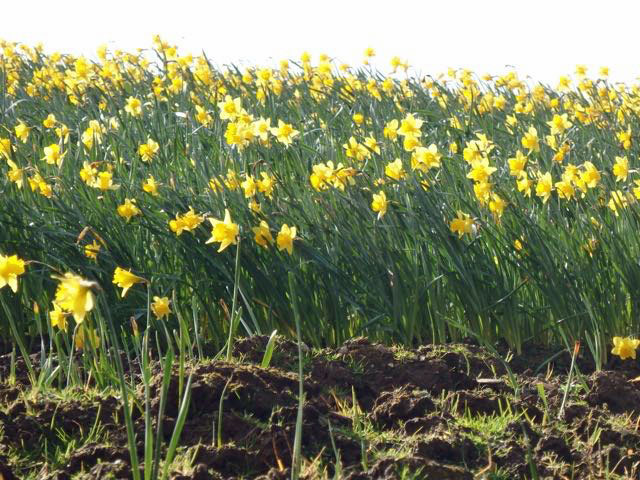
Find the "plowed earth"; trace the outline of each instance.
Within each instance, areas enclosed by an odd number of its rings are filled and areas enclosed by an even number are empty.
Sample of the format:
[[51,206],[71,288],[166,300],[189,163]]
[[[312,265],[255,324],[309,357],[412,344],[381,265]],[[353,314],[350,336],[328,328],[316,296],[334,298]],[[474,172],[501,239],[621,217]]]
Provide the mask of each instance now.
[[[303,413],[303,478],[336,478],[358,479],[431,478],[436,479],[515,478],[637,478],[640,465],[640,382],[636,382],[640,369],[635,361],[612,361],[603,371],[593,372],[585,358],[578,361],[578,374],[567,384],[568,354],[555,355],[554,363],[541,364],[556,352],[538,352],[509,361],[515,382],[511,380],[503,363],[480,347],[469,344],[419,347],[411,350],[386,347],[361,338],[346,342],[340,349],[307,351],[304,363],[306,400]],[[172,479],[289,478],[298,401],[297,345],[290,341],[279,339],[269,368],[260,367],[268,338],[254,337],[237,341],[232,364],[222,361],[202,362],[186,367],[193,375],[191,402],[178,453],[186,460],[178,466],[174,461]],[[131,478],[130,460],[120,400],[116,393],[77,392],[62,399],[47,392],[33,393],[19,360],[15,381],[0,383],[0,478],[45,478],[49,479],[94,478]],[[163,428],[168,443],[178,412],[180,382],[177,369],[172,373]],[[144,451],[144,417],[142,408],[133,408],[140,459]],[[158,365],[152,388],[152,418],[158,417],[161,376]],[[67,439],[67,450],[51,461],[53,448],[63,439]],[[8,379],[8,356],[0,357],[0,378]],[[221,425],[217,425],[218,408],[226,384]],[[222,446],[216,446],[215,431],[221,428]],[[568,385],[564,411],[560,408]]]

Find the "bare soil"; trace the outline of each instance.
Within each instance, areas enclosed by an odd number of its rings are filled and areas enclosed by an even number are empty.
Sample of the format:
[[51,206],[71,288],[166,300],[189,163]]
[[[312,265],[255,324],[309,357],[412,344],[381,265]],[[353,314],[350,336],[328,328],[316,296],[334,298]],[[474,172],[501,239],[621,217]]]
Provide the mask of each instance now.
[[[612,361],[605,370],[594,372],[585,358],[578,361],[579,371],[571,383],[563,413],[560,408],[567,384],[568,354],[562,355],[536,373],[536,368],[556,352],[538,352],[530,358],[515,358],[509,363],[517,383],[511,385],[504,364],[481,347],[465,344],[420,347],[416,349],[390,348],[358,337],[337,349],[308,352],[305,357],[305,400],[303,430],[303,478],[333,478],[337,467],[347,479],[435,478],[440,479],[511,478],[637,478],[640,467],[640,370],[637,362]],[[233,362],[207,361],[187,366],[193,377],[191,404],[180,442],[181,451],[191,464],[173,472],[173,479],[289,478],[298,401],[297,344],[279,338],[270,368],[259,367],[268,338],[254,337],[237,341]],[[32,394],[23,366],[18,362],[15,382],[0,383],[0,478],[8,480],[28,477],[52,479],[91,478],[132,478],[121,404],[116,393],[70,395],[63,400],[45,393]],[[101,435],[66,453],[64,464],[51,464],[42,445],[60,438],[85,438],[94,425],[100,425]],[[168,443],[178,413],[180,380],[177,369],[172,373],[163,428]],[[141,409],[133,409],[139,455],[143,459],[144,421]],[[152,382],[152,418],[157,417],[162,376],[159,371]],[[7,380],[8,356],[0,357],[0,375]],[[222,425],[217,425],[220,399],[226,384]],[[222,428],[223,445],[217,448],[213,428]]]

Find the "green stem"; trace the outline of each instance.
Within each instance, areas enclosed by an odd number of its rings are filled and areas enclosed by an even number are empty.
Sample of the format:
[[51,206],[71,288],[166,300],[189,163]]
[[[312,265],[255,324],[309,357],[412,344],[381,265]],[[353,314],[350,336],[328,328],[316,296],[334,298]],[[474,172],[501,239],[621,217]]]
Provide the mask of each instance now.
[[240,271],[239,267],[240,249],[240,239],[238,238],[235,261],[234,286],[232,304],[232,309],[230,317],[229,334],[227,345],[226,361],[231,361],[232,356],[233,336],[237,313],[236,311],[237,307],[237,299],[239,284],[239,275]]

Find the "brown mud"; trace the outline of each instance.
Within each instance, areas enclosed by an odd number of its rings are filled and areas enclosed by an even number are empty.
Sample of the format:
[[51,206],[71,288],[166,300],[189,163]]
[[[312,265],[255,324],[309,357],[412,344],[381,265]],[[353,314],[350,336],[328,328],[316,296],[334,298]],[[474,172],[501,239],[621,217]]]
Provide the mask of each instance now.
[[[637,362],[611,361],[604,371],[594,372],[587,359],[580,359],[562,412],[561,406],[567,385],[568,354],[559,356],[536,372],[536,367],[554,354],[538,352],[531,359],[515,358],[508,363],[516,382],[512,385],[504,364],[479,346],[463,344],[406,349],[390,348],[358,337],[338,348],[307,352],[304,363],[306,400],[303,412],[303,478],[336,478],[360,479],[431,478],[443,479],[562,478],[638,478],[640,467],[640,370]],[[178,450],[187,461],[175,466],[171,479],[289,478],[298,402],[297,344],[279,338],[269,368],[260,367],[267,340],[266,336],[237,340],[233,362],[207,361],[186,367],[192,378],[191,403]],[[121,404],[117,393],[74,392],[62,399],[47,392],[33,393],[21,361],[16,362],[15,378],[8,382],[8,356],[1,356],[0,371],[0,479],[41,478],[51,479],[132,478]],[[178,415],[181,382],[176,368],[171,376],[163,432],[168,443]],[[141,408],[133,408],[139,458],[144,459],[144,416]],[[162,378],[159,371],[152,382],[152,418],[157,419]],[[58,461],[51,461],[53,446],[75,438],[81,439]],[[226,385],[221,425],[217,425],[220,400]],[[216,443],[217,429],[221,429],[222,446]]]

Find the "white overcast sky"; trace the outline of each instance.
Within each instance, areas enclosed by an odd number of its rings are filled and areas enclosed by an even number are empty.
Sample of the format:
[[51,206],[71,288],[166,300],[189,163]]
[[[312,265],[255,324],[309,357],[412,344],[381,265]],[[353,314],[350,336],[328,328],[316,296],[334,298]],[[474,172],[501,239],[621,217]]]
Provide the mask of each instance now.
[[574,72],[576,64],[586,64],[593,76],[602,64],[610,67],[612,80],[634,81],[640,74],[638,21],[640,4],[637,0],[525,0],[394,1],[324,0],[272,1],[116,0],[101,2],[24,0],[20,2],[0,0],[2,16],[0,39],[30,44],[43,42],[45,50],[92,55],[99,44],[131,50],[150,47],[154,33],[179,46],[183,54],[204,52],[216,63],[265,64],[269,59],[296,58],[306,49],[316,57],[323,52],[339,60],[355,65],[361,62],[363,50],[371,45],[377,52],[376,63],[382,71],[388,71],[389,59],[395,55],[408,60],[417,73],[434,74],[445,71],[448,67],[469,68],[480,74],[506,72],[505,66],[514,66],[521,75],[554,84],[560,75]]

